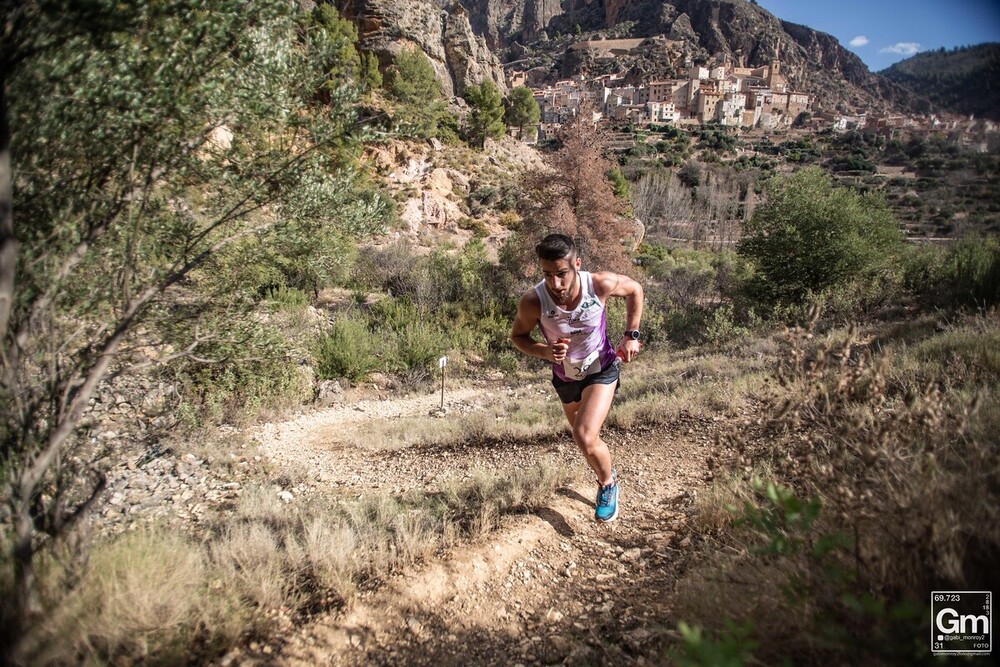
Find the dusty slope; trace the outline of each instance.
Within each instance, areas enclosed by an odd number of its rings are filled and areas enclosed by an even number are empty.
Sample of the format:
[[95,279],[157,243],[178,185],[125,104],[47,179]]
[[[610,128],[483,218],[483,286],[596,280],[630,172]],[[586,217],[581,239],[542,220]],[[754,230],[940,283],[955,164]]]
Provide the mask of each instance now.
[[[351,609],[322,616],[296,632],[273,655],[242,656],[241,664],[322,665],[442,664],[446,665],[579,664],[617,662],[644,664],[663,662],[664,632],[676,624],[670,610],[670,594],[691,545],[684,528],[698,487],[703,486],[705,454],[722,423],[686,416],[655,430],[607,433],[622,481],[623,516],[615,524],[599,525],[592,520],[594,487],[585,481],[563,489],[547,507],[508,520],[484,542],[464,546],[436,561],[397,574],[375,590],[362,593]],[[556,454],[581,471],[580,480],[586,479],[585,466],[566,434],[501,445],[421,445],[385,452],[363,437],[375,422],[424,415],[438,403],[435,394],[383,401],[371,400],[312,413],[282,424],[267,426],[260,435],[262,449],[275,465],[309,465],[329,488],[355,494],[379,490],[435,489],[439,479],[479,467],[510,469],[531,464],[536,458]],[[448,397],[452,414],[474,410],[506,400],[545,400],[543,382],[515,388],[508,386],[463,389]]]

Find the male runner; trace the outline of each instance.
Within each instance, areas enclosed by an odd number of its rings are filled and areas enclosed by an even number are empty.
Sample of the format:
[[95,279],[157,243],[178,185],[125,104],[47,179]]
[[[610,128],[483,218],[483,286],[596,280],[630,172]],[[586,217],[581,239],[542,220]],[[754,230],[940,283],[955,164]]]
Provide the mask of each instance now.
[[[553,362],[552,382],[560,398],[575,441],[596,475],[599,487],[595,507],[595,519],[601,522],[614,521],[618,516],[618,482],[607,444],[600,438],[600,432],[609,411],[619,383],[619,360],[629,363],[640,350],[639,327],[643,306],[643,291],[640,284],[627,276],[609,272],[590,273],[580,270],[581,262],[572,239],[562,234],[549,234],[535,247],[544,279],[521,297],[511,335],[512,343],[521,352]],[[621,297],[626,299],[626,332],[616,349],[607,338],[605,305],[609,297]],[[531,335],[537,324],[546,342],[537,342]]]

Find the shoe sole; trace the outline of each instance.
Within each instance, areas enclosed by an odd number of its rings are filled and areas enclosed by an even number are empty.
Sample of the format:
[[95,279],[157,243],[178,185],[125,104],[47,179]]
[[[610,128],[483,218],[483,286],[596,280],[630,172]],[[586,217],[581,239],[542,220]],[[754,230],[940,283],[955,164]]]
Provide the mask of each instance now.
[[614,514],[610,517],[606,519],[602,519],[595,517],[595,521],[599,523],[609,523],[614,521],[618,518],[619,514],[621,497],[621,486],[619,482],[618,494],[616,500],[615,510]]

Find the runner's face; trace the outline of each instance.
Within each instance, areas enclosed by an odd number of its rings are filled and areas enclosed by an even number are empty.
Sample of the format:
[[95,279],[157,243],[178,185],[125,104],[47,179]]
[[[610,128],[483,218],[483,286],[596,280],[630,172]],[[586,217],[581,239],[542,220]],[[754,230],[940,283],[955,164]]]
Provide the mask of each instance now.
[[546,287],[549,293],[557,304],[566,304],[576,296],[575,292],[577,284],[576,279],[580,264],[580,259],[572,256],[556,260],[540,260],[542,270]]

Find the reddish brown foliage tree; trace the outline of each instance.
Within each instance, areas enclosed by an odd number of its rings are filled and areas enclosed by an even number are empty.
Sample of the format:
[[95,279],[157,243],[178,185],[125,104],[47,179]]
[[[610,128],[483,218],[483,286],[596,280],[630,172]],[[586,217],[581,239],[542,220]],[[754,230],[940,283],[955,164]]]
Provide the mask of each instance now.
[[526,197],[522,204],[524,222],[516,235],[508,242],[507,253],[509,260],[517,263],[526,271],[533,272],[535,266],[534,245],[546,234],[556,232],[567,234],[576,240],[586,270],[626,272],[631,265],[625,242],[634,234],[633,225],[625,218],[627,202],[616,197],[606,173],[615,166],[604,156],[604,137],[586,120],[578,119],[565,127],[561,140],[563,146],[550,158],[551,172],[533,174],[525,184]]

